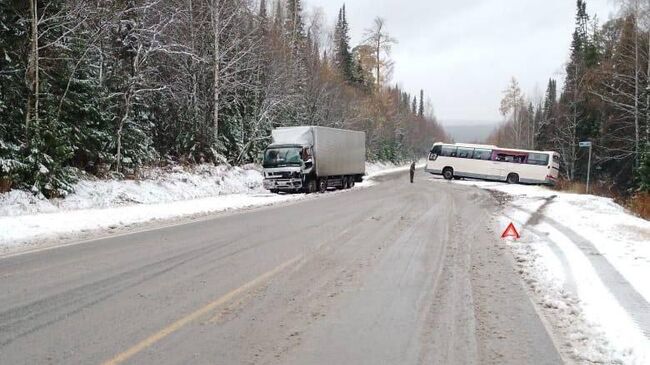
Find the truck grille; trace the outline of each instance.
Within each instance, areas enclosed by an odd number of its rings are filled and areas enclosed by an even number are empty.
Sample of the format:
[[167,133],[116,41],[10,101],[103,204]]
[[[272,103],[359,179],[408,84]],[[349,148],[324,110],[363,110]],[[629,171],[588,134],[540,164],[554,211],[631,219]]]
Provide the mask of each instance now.
[[291,172],[272,172],[268,173],[268,175],[269,178],[291,178]]

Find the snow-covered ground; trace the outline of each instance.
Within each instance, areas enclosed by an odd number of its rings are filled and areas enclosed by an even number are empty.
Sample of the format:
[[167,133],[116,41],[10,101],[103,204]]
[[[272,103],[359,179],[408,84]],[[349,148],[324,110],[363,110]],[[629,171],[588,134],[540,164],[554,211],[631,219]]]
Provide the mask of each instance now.
[[[512,220],[522,236],[520,240],[508,242],[526,282],[536,294],[538,302],[555,329],[560,332],[565,342],[560,344],[565,355],[577,363],[603,363],[650,364],[650,276],[650,222],[634,216],[610,199],[591,195],[583,195],[558,192],[545,187],[516,185],[476,181],[454,181],[458,184],[471,185],[505,194],[506,206],[504,213],[496,222],[499,235]],[[447,183],[439,179],[433,179],[440,183]]]
[[[190,168],[175,167],[166,169],[151,169],[144,172],[142,180],[99,180],[88,177],[75,184],[75,192],[64,199],[43,199],[23,191],[13,191],[0,195],[0,250],[31,243],[54,242],[82,237],[97,231],[114,230],[149,222],[194,216],[223,211],[274,204],[306,198],[304,194],[282,195],[271,194],[262,187],[263,178],[258,166],[249,165],[242,168],[223,166],[202,165]],[[387,163],[367,163],[368,178],[409,168]],[[372,185],[372,181],[368,180],[358,186],[361,188]]]

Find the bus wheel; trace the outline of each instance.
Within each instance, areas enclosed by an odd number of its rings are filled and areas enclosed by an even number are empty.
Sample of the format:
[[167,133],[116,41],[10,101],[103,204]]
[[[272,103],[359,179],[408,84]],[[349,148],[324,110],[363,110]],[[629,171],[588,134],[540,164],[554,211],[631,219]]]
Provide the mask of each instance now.
[[510,184],[518,184],[519,182],[519,178],[518,174],[514,173],[512,173],[507,176],[507,183]]
[[320,193],[324,193],[327,191],[328,183],[326,178],[320,178],[318,182],[318,190]]
[[454,178],[453,169],[449,167],[448,167],[443,170],[443,177],[447,180],[451,180]]

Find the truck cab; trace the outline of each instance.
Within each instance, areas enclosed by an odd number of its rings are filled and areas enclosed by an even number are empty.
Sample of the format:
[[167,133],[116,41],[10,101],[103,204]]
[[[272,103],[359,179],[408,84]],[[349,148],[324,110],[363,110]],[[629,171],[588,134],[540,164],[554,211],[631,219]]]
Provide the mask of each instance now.
[[313,152],[312,146],[307,145],[287,144],[272,144],[265,150],[263,158],[264,178],[264,188],[269,190],[274,193],[284,190],[293,191],[297,192],[305,189],[306,178],[311,174],[314,167]]

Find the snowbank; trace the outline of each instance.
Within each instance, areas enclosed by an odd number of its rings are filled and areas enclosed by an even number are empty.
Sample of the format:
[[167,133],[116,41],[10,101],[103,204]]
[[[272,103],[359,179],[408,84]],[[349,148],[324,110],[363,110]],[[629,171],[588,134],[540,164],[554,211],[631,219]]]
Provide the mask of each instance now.
[[[285,195],[274,195],[263,189],[261,169],[257,166],[234,167],[224,166],[202,165],[190,168],[150,169],[143,172],[143,179],[138,181],[122,180],[100,180],[89,177],[75,184],[75,192],[64,199],[45,200],[23,191],[13,191],[0,195],[0,249],[28,243],[75,238],[99,231],[116,229],[158,220],[168,220],[177,218],[279,203],[306,198],[303,194]],[[367,163],[368,177],[403,170],[409,168],[382,163]],[[373,184],[368,180],[359,186],[366,187]]]
[[262,186],[262,175],[255,166],[236,167],[204,165],[186,168],[178,166],[168,169],[153,168],[144,171],[141,180],[101,180],[89,177],[78,182],[74,187],[74,193],[63,199],[40,199],[29,192],[15,190],[5,194],[0,194],[0,217],[42,213],[49,213],[82,209],[98,209],[140,204],[154,204],[187,200],[231,194],[266,193]]
[[[395,164],[391,162],[374,162],[366,164],[366,173],[369,178],[400,172],[408,171],[410,167],[410,163],[403,165]],[[417,169],[425,167],[425,161],[421,159],[416,165]]]
[[636,217],[608,198],[558,192],[544,187],[517,185],[475,181],[458,181],[454,183],[474,186],[507,194],[510,200],[503,217],[498,220],[499,229],[503,230],[510,221],[514,222],[522,236],[521,240],[509,244],[527,282],[538,295],[539,302],[554,324],[571,343],[569,354],[579,362],[590,362],[642,364],[650,363],[650,275],[650,222]]

